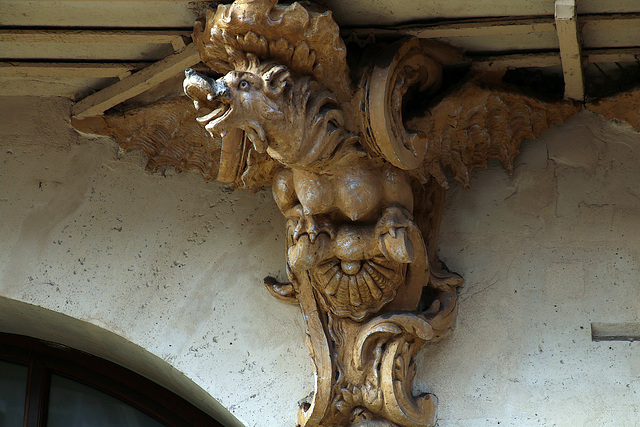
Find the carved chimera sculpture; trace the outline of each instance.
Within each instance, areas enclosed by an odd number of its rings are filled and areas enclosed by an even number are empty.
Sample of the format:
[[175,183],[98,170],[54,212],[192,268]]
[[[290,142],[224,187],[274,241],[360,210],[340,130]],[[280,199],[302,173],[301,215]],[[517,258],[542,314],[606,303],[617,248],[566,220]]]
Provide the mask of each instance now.
[[221,5],[195,26],[194,36],[204,63],[223,76],[215,80],[187,69],[183,89],[203,115],[197,119],[212,136],[222,136],[219,179],[233,183],[254,156],[266,154],[277,163],[272,183],[274,197],[287,222],[287,262],[290,285],[268,280],[267,286],[274,295],[300,304],[308,326],[309,343],[316,370],[316,391],[312,402],[302,405],[299,416],[300,425],[349,425],[370,423],[409,426],[434,425],[436,417],[436,398],[432,395],[411,396],[415,354],[425,342],[438,340],[452,328],[456,313],[456,289],[463,281],[446,270],[426,242],[435,242],[442,208],[442,172],[434,174],[440,183],[426,175],[423,164],[428,150],[427,130],[406,129],[402,109],[409,95],[423,97],[436,90],[441,79],[441,65],[419,40],[409,39],[386,46],[376,59],[357,64],[352,74],[347,66],[346,49],[329,12],[314,12],[297,3],[281,7],[274,1],[238,1],[231,5]]
[[196,118],[181,99],[164,101],[153,106],[104,117],[101,122],[76,122],[76,126],[114,135],[124,148],[142,148],[150,157],[149,167],[166,164],[199,169],[205,176],[251,189],[271,184],[276,202],[286,219],[288,284],[266,279],[267,290],[280,299],[299,304],[307,324],[308,342],[316,372],[316,389],[312,400],[299,409],[300,426],[386,425],[427,426],[435,425],[437,399],[431,394],[412,396],[415,355],[424,343],[439,340],[453,327],[457,309],[456,288],[463,280],[447,270],[435,253],[447,182],[441,167],[447,167],[456,180],[468,187],[470,169],[497,157],[509,171],[522,139],[536,137],[554,122],[562,121],[579,109],[568,103],[549,104],[482,84],[478,79],[470,79],[428,110],[425,103],[439,88],[443,66],[449,59],[446,48],[412,38],[373,47],[347,66],[347,50],[330,12],[318,11],[296,3],[284,7],[275,0],[238,0],[230,5],[221,5],[195,26],[194,36],[204,63],[220,76],[216,79],[187,70],[183,88],[201,115]]
[[[236,2],[208,14],[205,25],[197,24],[194,34],[204,62],[215,70],[226,74],[215,81],[187,69],[184,89],[198,110],[209,111],[198,119],[212,135],[222,135],[221,179],[233,181],[240,171],[238,167],[251,150],[267,154],[280,165],[273,177],[273,196],[287,220],[287,261],[290,284],[267,283],[273,295],[299,303],[307,321],[310,348],[316,369],[316,391],[313,401],[302,406],[299,416],[300,425],[349,425],[370,420],[388,420],[399,425],[418,426],[434,424],[436,400],[432,395],[412,397],[413,357],[424,342],[435,340],[450,329],[455,318],[457,275],[431,277],[431,267],[422,232],[413,220],[414,192],[425,193],[426,189],[404,169],[416,169],[426,150],[426,134],[404,130],[400,110],[404,93],[415,84],[420,90],[434,85],[439,79],[440,68],[415,39],[388,47],[386,68],[364,63],[360,88],[351,84],[344,45],[330,14],[309,11],[300,5],[277,6],[271,1],[259,2]],[[425,312],[417,311],[421,294],[426,286],[429,290],[430,305]],[[371,98],[380,96],[387,98],[385,104]],[[425,227],[425,236],[436,230]]]

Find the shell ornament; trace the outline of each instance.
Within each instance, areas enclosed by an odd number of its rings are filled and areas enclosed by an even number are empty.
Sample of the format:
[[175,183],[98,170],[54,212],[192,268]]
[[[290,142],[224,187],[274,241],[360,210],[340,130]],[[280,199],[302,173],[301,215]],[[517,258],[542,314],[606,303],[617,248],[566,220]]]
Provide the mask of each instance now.
[[367,315],[378,311],[395,297],[397,289],[404,281],[406,269],[406,265],[393,261],[389,261],[381,255],[370,259],[359,261],[342,261],[336,258],[329,260],[310,271],[314,285],[324,298],[327,308],[337,316],[350,318],[357,321],[364,319]]

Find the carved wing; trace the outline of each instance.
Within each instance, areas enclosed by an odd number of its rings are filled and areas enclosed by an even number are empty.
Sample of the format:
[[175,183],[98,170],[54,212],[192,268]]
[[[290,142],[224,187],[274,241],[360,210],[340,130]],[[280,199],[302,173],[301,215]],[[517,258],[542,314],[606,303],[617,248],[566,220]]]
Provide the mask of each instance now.
[[471,79],[430,109],[424,117],[414,119],[406,124],[408,128],[420,130],[426,134],[427,148],[422,167],[414,172],[424,181],[432,175],[443,188],[449,186],[442,168],[449,168],[454,179],[464,186],[469,187],[469,171],[475,167],[486,166],[489,159],[498,159],[511,174],[513,167],[513,160],[518,153],[521,142],[525,139],[536,138],[545,130],[554,124],[563,122],[581,109],[580,105],[569,101],[545,102],[525,95],[487,86],[475,80]]
[[[174,166],[177,172],[192,169],[197,170],[207,179],[216,179],[218,174],[221,146],[221,138],[210,136],[196,120],[197,114],[190,99],[183,96],[165,100],[146,106],[118,113],[110,113],[100,117],[73,120],[74,127],[82,132],[112,136],[123,150],[140,149],[148,156],[147,170],[151,170],[163,165]],[[266,155],[258,153],[247,144],[245,154],[233,185],[255,191],[264,186],[269,186],[276,168],[276,163]]]
[[625,92],[594,102],[587,104],[587,109],[599,114],[610,120],[620,120],[628,123],[640,132],[640,87],[633,90]]
[[[508,171],[512,171],[514,157],[518,154],[520,144],[524,139],[537,137],[550,126],[563,121],[580,110],[580,106],[569,101],[549,103],[516,92],[484,85],[477,79],[467,81],[425,112],[407,111],[409,100],[429,99],[438,89],[442,80],[442,66],[453,63],[460,58],[459,52],[451,46],[415,39],[402,39],[385,47],[365,72],[362,80],[361,125],[364,145],[372,156],[381,157],[395,166],[411,172],[424,183],[432,176],[443,187],[449,186],[442,168],[448,168],[454,178],[467,188],[469,184],[469,171],[476,166],[486,166],[489,159],[499,159]],[[408,121],[403,115],[410,112],[416,117]]]

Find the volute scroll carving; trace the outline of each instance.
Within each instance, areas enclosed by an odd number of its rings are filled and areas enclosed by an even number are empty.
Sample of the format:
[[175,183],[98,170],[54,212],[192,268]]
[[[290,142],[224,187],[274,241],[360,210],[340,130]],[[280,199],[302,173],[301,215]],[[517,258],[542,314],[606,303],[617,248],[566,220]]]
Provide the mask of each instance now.
[[265,278],[268,291],[280,300],[299,304],[307,326],[308,344],[316,375],[314,397],[299,408],[299,426],[434,426],[438,399],[432,394],[412,395],[415,355],[425,343],[438,341],[454,327],[457,310],[457,289],[464,282],[437,258],[437,240],[448,182],[443,169],[464,186],[469,186],[469,171],[495,157],[510,170],[522,139],[537,137],[543,130],[579,111],[577,106],[567,102],[547,103],[483,83],[476,76],[461,84],[434,106],[426,103],[441,85],[444,54],[423,41],[410,38],[375,47],[376,55],[363,55],[363,60],[347,62],[347,50],[330,12],[298,4],[278,5],[276,0],[237,0],[232,4],[220,5],[195,25],[194,36],[203,62],[213,70],[208,76],[187,69],[183,89],[198,112],[178,98],[124,113],[106,115],[97,122],[76,123],[77,127],[114,135],[124,148],[140,148],[150,156],[149,167],[164,164],[200,170],[204,176],[249,189],[271,186],[276,204],[286,219],[286,263],[289,283]]
[[442,77],[442,68],[440,63],[430,56],[428,50],[424,48],[417,38],[399,41],[388,46],[370,66],[371,68],[364,73],[361,85],[365,98],[362,110],[364,122],[363,142],[370,151],[384,158],[396,167],[407,170],[417,169],[424,158],[427,147],[426,135],[423,131],[406,129],[402,116],[403,102],[407,91],[412,88],[423,96],[428,96],[428,89],[434,90],[438,88]]

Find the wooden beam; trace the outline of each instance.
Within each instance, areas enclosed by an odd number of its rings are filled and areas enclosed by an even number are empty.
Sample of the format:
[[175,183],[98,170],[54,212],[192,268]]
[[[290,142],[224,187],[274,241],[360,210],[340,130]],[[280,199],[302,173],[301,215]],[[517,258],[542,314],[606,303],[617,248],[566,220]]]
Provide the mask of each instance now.
[[126,77],[132,73],[149,65],[149,63],[142,62],[136,63],[57,63],[35,62],[13,62],[0,62],[0,77],[15,77],[38,78],[42,77],[57,78],[112,78],[116,77],[121,79]]
[[95,43],[152,44],[170,44],[174,43],[176,38],[183,37],[190,37],[191,33],[188,31],[170,30],[53,30],[11,29],[13,30],[0,29],[0,42],[19,43],[80,43],[84,44]]
[[601,49],[583,50],[583,56],[587,58],[589,63],[600,63],[623,62],[635,62],[640,61],[640,47],[633,47],[635,48]]
[[172,39],[171,42],[174,52],[178,52],[185,48],[190,42],[190,38],[189,38],[185,36],[179,36]]
[[[77,78],[123,78],[151,64],[147,62],[125,63],[96,63],[74,62],[65,63],[29,62],[0,62],[0,77],[18,77]],[[559,52],[545,52],[543,53],[535,53],[481,56],[469,56],[464,59],[471,63],[474,69],[480,71],[498,71],[510,68],[548,67],[561,65]],[[640,47],[635,48],[582,50],[582,57],[590,63],[634,62],[640,60]],[[203,68],[200,72],[205,72],[207,68]]]
[[623,14],[591,15],[584,16],[579,18],[583,27],[583,31],[588,32],[596,30],[606,30],[629,29],[637,29],[640,25],[640,13],[627,13]]
[[393,35],[404,34],[422,38],[472,37],[494,35],[512,35],[555,31],[554,20],[551,18],[541,17],[539,18],[530,18],[500,19],[492,18],[469,20],[460,20],[430,24],[404,25],[400,26],[357,28],[343,28],[342,33],[346,35],[354,34],[364,36],[371,34],[380,35]]
[[[473,69],[480,71],[498,71],[511,68],[548,67],[562,65],[560,54],[557,52],[545,52],[543,53],[513,54],[503,55],[481,56],[468,56],[464,59],[472,64]],[[636,62],[640,60],[640,47],[633,48],[607,49],[591,49],[582,51],[582,57],[590,63]]]
[[72,109],[72,115],[79,118],[98,115],[110,108],[147,90],[164,81],[178,74],[201,61],[196,46],[192,43],[179,53],[175,53],[102,90],[91,95],[76,103]]
[[515,35],[533,33],[549,32],[554,30],[554,24],[552,19],[546,18],[534,18],[530,19],[500,20],[473,21],[469,22],[441,24],[429,26],[423,26],[407,27],[405,31],[409,34],[419,38],[437,38],[460,37],[472,37],[498,35]]
[[474,70],[481,71],[499,71],[511,68],[547,67],[562,65],[558,52],[550,52],[548,53],[514,54],[476,57],[468,58],[470,61]]
[[581,54],[581,48],[577,24],[576,0],[556,0],[555,5],[555,15],[556,27],[559,43],[560,53],[565,85],[565,98],[573,99],[580,101],[584,101],[584,83]]
[[[549,17],[525,17],[521,18],[490,18],[457,20],[432,24],[419,24],[383,27],[343,28],[341,32],[346,37],[354,34],[361,37],[365,37],[369,35],[384,36],[410,35],[420,38],[480,37],[485,36],[535,34],[556,32],[557,19]],[[580,20],[585,32],[597,31],[623,29],[635,29],[640,28],[640,13],[630,13],[628,14],[602,14],[581,16]]]
[[[345,28],[341,32],[346,36],[351,34],[366,35],[373,34],[383,36],[405,34],[425,38],[474,37],[497,35],[518,35],[522,34],[556,32],[555,21],[552,17],[529,17],[527,18],[499,18],[467,19],[442,22],[435,24],[423,24],[383,27]],[[0,42],[57,43],[137,43],[180,44],[176,37],[190,37],[190,31],[182,30],[83,30],[49,29],[36,30],[30,29],[0,29]],[[623,29],[634,29],[640,27],[640,13],[624,14],[588,15],[579,17],[585,31]]]

